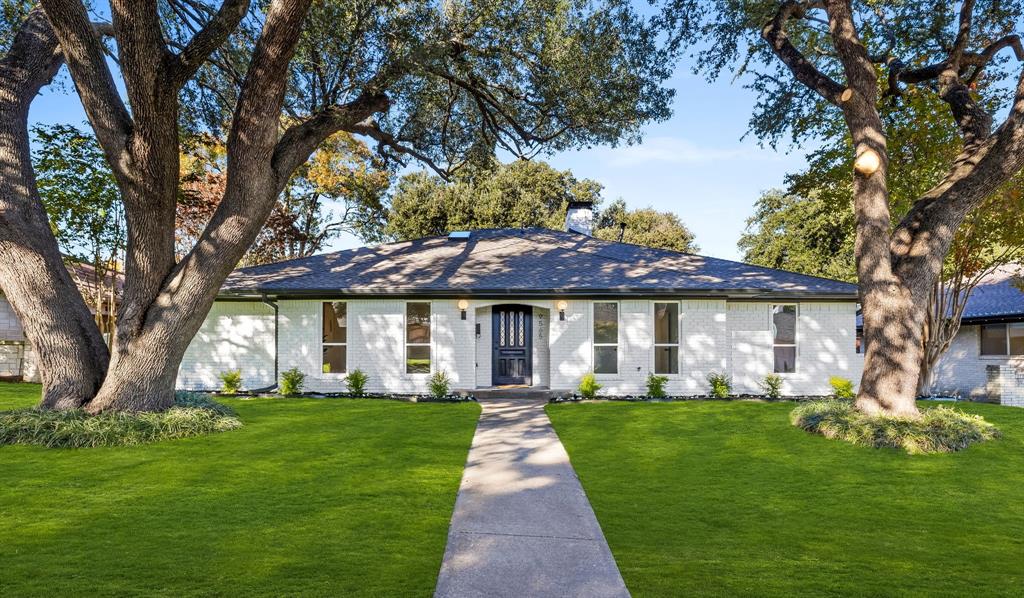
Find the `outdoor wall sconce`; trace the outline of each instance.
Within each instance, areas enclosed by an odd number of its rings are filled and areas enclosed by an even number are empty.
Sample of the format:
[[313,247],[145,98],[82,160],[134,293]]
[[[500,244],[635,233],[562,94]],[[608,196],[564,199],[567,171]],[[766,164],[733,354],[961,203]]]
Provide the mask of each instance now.
[[565,310],[567,309],[568,305],[567,301],[563,300],[558,301],[556,306],[559,312],[559,321],[565,321]]
[[465,299],[459,299],[457,303],[457,307],[461,312],[461,320],[465,320],[467,319],[466,315],[466,311],[469,305],[468,301]]

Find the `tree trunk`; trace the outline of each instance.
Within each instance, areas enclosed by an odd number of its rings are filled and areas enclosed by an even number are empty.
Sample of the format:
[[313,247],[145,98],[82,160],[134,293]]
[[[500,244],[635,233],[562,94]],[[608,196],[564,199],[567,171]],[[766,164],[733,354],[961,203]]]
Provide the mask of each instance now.
[[917,300],[906,286],[895,283],[862,293],[862,312],[864,316],[864,369],[856,404],[857,408],[866,413],[914,417],[920,416],[916,403],[923,353],[924,302]]
[[0,63],[0,161],[4,166],[0,175],[0,285],[18,317],[37,358],[43,384],[42,407],[60,409],[77,408],[92,398],[102,382],[108,362],[108,352],[95,321],[64,263],[39,197],[30,157],[27,121],[29,105],[41,88],[49,83],[62,62],[55,37],[41,11],[37,9],[30,14],[7,55]]

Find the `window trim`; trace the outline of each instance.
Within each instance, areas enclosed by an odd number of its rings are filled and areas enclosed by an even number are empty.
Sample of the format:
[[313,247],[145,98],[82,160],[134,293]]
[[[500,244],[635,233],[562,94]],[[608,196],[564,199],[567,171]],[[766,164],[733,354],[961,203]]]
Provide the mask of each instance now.
[[[772,369],[772,373],[782,376],[788,376],[798,374],[799,348],[800,336],[799,332],[800,312],[800,303],[770,303],[768,310],[768,317],[769,331],[772,335],[772,339],[771,343],[773,360]],[[773,319],[775,308],[781,306],[793,306],[795,314],[794,321],[794,328],[793,343],[776,343]],[[777,372],[775,361],[775,347],[794,347],[794,358],[793,371],[789,372]]]
[[[617,378],[621,373],[621,366],[622,356],[620,348],[621,342],[621,302],[616,300],[603,300],[601,301],[591,301],[590,312],[591,370],[596,377]],[[614,304],[616,307],[616,343],[600,343],[596,342],[596,335],[595,324],[596,326],[595,307],[599,304]],[[616,371],[613,373],[600,373],[596,372],[596,349],[599,347],[616,347]]]
[[[434,367],[435,363],[434,356],[434,337],[433,328],[434,318],[433,301],[429,300],[407,300],[403,302],[402,350],[401,363],[401,368],[403,375],[415,377],[430,377],[434,372]],[[409,304],[427,304],[429,311],[428,321],[429,339],[428,343],[410,343],[408,340],[408,308]],[[422,347],[427,347],[429,352],[429,372],[408,372],[408,347]]]
[[[682,373],[681,361],[682,357],[682,305],[681,300],[670,301],[652,300],[650,303],[651,307],[650,314],[650,320],[652,324],[651,336],[652,346],[650,371],[656,375],[663,376],[673,379],[681,377]],[[677,304],[677,315],[675,324],[677,333],[677,343],[658,343],[656,339],[656,312],[658,304]],[[658,373],[656,369],[657,358],[656,356],[658,347],[677,347],[676,362],[677,373]]]
[[[347,350],[347,341],[348,335],[347,331],[348,315],[348,300],[325,300],[319,302],[320,352],[320,367],[318,372],[320,377],[337,378],[343,378],[347,376],[349,371],[349,353]],[[323,337],[323,333],[324,321],[323,317],[324,313],[324,304],[342,303],[345,304],[346,316],[346,343],[328,342],[324,342]],[[342,346],[346,347],[345,356],[345,372],[323,372],[324,360],[324,347],[329,347],[331,346]]]
[[[1018,328],[1024,330],[1024,322],[998,322],[987,324],[980,324],[977,326],[978,330],[978,356],[982,359],[1009,359],[1024,356],[1024,353],[1012,353],[1011,346],[1010,331],[1011,327]],[[1004,345],[1006,352],[997,354],[991,353],[982,353],[983,343],[983,329],[987,326],[1002,326],[1004,331]]]

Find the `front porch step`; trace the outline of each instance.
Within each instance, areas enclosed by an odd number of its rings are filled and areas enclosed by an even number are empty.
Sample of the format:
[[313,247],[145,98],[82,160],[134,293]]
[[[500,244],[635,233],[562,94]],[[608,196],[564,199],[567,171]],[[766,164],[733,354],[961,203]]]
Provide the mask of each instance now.
[[557,397],[564,393],[552,390],[546,387],[532,387],[510,386],[508,387],[497,387],[477,388],[472,391],[473,396],[478,400],[499,399],[547,400]]

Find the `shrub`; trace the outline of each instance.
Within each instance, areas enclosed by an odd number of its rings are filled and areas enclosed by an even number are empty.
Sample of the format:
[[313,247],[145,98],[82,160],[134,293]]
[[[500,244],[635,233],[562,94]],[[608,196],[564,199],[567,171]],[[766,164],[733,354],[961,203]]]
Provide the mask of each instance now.
[[1001,437],[999,430],[979,416],[970,414],[948,407],[936,407],[923,410],[920,418],[897,417],[880,415],[870,416],[856,409],[851,401],[834,399],[802,403],[791,412],[790,419],[792,424],[804,430],[830,438],[843,440],[860,446],[899,448],[911,454],[941,453],[958,451],[966,448],[972,444]]
[[767,374],[759,384],[759,385],[766,398],[776,399],[780,398],[782,393],[781,389],[783,382],[782,377],[777,374]]
[[728,398],[731,393],[731,380],[729,376],[723,373],[712,372],[707,375],[707,380],[710,385],[710,393],[713,398]]
[[304,384],[305,374],[297,368],[292,368],[282,372],[279,388],[279,392],[282,396],[289,397],[301,394]]
[[174,406],[164,412],[107,412],[92,416],[80,409],[63,411],[32,409],[0,412],[0,444],[40,445],[55,448],[78,448],[108,446],[128,446],[163,440],[196,436],[236,429],[243,425],[231,409],[212,400],[208,396],[195,393],[177,393]]
[[435,373],[431,378],[429,384],[429,389],[431,397],[437,399],[442,399],[448,396],[450,385],[450,379],[445,370],[442,370]]
[[651,398],[666,398],[665,386],[668,381],[668,377],[656,375],[653,373],[649,373],[646,381],[647,389],[647,396]]
[[365,392],[365,387],[369,377],[360,369],[355,369],[346,376],[346,385],[349,393],[356,396],[362,396]]
[[578,390],[581,396],[588,399],[596,398],[597,393],[602,387],[597,381],[595,375],[592,373],[588,373],[582,377]]
[[838,399],[851,400],[855,397],[854,386],[853,382],[851,380],[832,375],[829,382],[833,390],[833,396]]
[[218,377],[222,383],[220,392],[224,394],[231,395],[237,394],[241,390],[242,382],[242,378],[241,371],[237,369],[235,370],[230,370],[220,373]]

